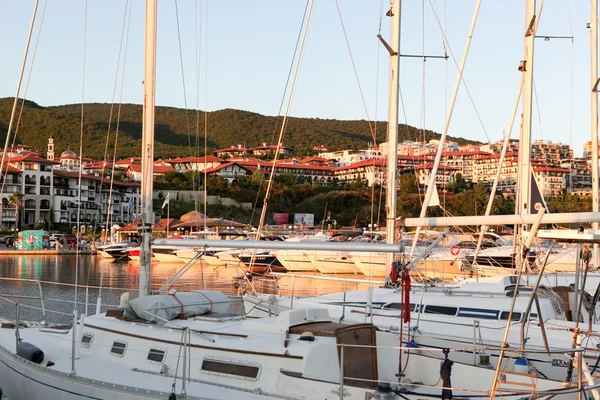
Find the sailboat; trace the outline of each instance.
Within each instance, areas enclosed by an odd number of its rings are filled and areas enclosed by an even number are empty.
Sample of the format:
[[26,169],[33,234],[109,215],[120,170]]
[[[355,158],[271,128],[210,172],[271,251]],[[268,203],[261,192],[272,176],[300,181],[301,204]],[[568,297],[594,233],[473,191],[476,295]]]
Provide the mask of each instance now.
[[[440,393],[449,394],[451,369],[455,395],[487,394],[494,370],[450,361],[447,351],[443,357],[446,374],[443,381],[438,377],[440,357],[414,353],[405,357],[397,334],[379,330],[371,323],[348,324],[333,322],[326,309],[306,308],[284,311],[275,317],[253,320],[227,314],[231,299],[219,292],[209,291],[178,293],[173,290],[161,295],[150,295],[150,260],[152,215],[152,145],[153,141],[156,38],[156,0],[146,0],[146,46],[142,199],[143,219],[141,233],[139,297],[115,309],[89,316],[74,314],[71,328],[24,325],[19,317],[19,304],[15,321],[4,321],[0,328],[0,387],[9,398],[104,399],[173,399],[178,397],[192,399],[341,399],[411,399],[438,398]],[[581,389],[573,385],[536,377],[535,389],[538,396],[574,398]],[[501,389],[512,395],[525,396],[533,386],[531,374],[507,373]],[[395,1],[389,15],[394,16],[393,31],[399,36],[400,3]],[[394,40],[391,45],[398,49],[399,40]]]

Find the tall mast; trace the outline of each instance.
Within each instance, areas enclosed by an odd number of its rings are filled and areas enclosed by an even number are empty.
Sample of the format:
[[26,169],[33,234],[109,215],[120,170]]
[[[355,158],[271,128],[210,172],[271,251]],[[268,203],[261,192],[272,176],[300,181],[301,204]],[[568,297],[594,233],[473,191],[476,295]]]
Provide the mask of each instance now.
[[[389,89],[388,134],[387,165],[386,198],[386,243],[391,244],[395,243],[395,229],[397,197],[397,187],[396,183],[397,175],[398,122],[399,106],[399,79],[400,57],[400,40],[401,0],[392,1],[391,14],[391,42],[390,46],[389,79],[390,85]],[[393,258],[393,253],[386,253],[386,276],[389,276],[389,272]]]
[[531,190],[531,142],[532,108],[533,72],[534,46],[536,21],[535,8],[535,0],[526,0],[526,7],[525,30],[525,46],[524,59],[519,68],[524,73],[523,102],[523,115],[519,146],[519,172],[516,213],[520,215],[525,215],[530,213]]
[[142,147],[141,213],[142,219],[139,225],[139,229],[141,238],[139,282],[139,296],[143,297],[151,293],[151,250],[152,230],[154,219],[152,199],[153,185],[153,149],[155,122],[155,94],[156,72],[156,50],[157,0],[146,0],[145,50],[144,77],[143,122]]
[[[592,186],[593,212],[599,212],[599,171],[598,148],[598,95],[597,91],[598,81],[598,62],[597,58],[598,44],[598,21],[597,16],[598,4],[598,0],[591,0],[591,7],[590,35],[591,59],[591,135],[592,157],[591,161],[592,173]],[[593,252],[594,262],[594,267],[598,268],[600,259],[599,246],[595,243]],[[596,230],[599,228],[598,222],[594,222],[591,227]]]

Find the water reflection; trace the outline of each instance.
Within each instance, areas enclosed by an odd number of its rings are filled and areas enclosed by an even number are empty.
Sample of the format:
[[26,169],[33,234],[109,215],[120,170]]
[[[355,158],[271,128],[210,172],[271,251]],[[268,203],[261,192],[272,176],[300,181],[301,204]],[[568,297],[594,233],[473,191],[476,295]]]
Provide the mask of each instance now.
[[[87,292],[88,306],[88,313],[94,313],[97,296],[102,295],[103,312],[109,306],[118,306],[119,298],[124,291],[129,291],[132,298],[137,296],[139,266],[137,262],[122,263],[110,262],[99,256],[54,255],[56,256],[0,256],[0,288],[0,294],[5,298],[0,300],[0,316],[7,318],[14,318],[16,306],[9,301],[22,303],[21,314],[24,319],[41,319],[38,281],[42,281],[41,285],[47,309],[57,310],[61,313],[47,313],[46,320],[54,322],[68,322],[76,299],[79,312],[84,311]],[[184,274],[173,286],[178,290],[195,290],[202,289],[219,290],[231,295],[241,294],[244,290],[250,292],[254,290],[260,293],[301,296],[330,293],[346,290],[359,290],[368,288],[368,284],[357,280],[355,275],[346,277],[354,280],[345,282],[338,276],[317,280],[304,277],[281,274],[274,276],[254,276],[251,282],[244,280],[242,271],[231,268],[221,267],[215,268],[198,263]],[[157,290],[184,265],[182,264],[153,263],[152,268],[152,289]],[[31,283],[11,280],[11,278],[30,279]],[[25,299],[12,296],[35,296]],[[74,286],[56,285],[56,283],[70,284]],[[76,283],[81,286],[76,290]]]

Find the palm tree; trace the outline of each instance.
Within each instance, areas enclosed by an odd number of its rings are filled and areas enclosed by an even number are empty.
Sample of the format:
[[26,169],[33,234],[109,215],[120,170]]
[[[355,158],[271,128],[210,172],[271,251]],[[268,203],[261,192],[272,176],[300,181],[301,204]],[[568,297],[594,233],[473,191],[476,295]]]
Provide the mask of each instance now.
[[10,196],[8,200],[8,204],[13,205],[16,207],[16,213],[15,226],[17,231],[20,230],[20,210],[24,203],[24,198],[22,193],[18,191],[16,192],[15,192]]

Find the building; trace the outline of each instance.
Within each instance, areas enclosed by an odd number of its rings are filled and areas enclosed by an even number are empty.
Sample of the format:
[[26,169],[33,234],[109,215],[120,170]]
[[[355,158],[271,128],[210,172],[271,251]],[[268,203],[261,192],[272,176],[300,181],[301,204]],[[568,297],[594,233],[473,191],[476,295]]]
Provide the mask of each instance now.
[[[126,173],[129,178],[135,181],[140,182],[142,178],[142,167],[141,163],[139,164],[130,164],[127,168]],[[168,172],[175,172],[175,169],[170,165],[153,165],[153,179],[163,175]]]
[[255,147],[248,150],[248,152],[255,156],[263,158],[272,158],[276,152],[280,154],[281,158],[285,158],[290,157],[293,151],[293,147],[284,146],[283,144],[271,145],[267,145],[266,143],[262,143],[262,146]]
[[240,144],[236,145],[238,146],[232,146],[228,148],[224,149],[217,150],[213,153],[218,157],[223,158],[241,157],[245,156],[248,150],[243,146]]
[[176,172],[184,173],[188,171],[203,171],[207,169],[216,167],[225,161],[221,158],[213,156],[207,156],[205,157],[187,157],[183,158],[177,157],[178,158],[164,160],[164,162],[172,166]]
[[252,174],[252,171],[244,166],[239,164],[236,162],[226,162],[213,167],[207,168],[204,172],[209,176],[219,176],[225,179],[230,183],[238,179],[247,177]]
[[318,158],[319,157],[323,159],[334,160],[337,167],[341,167],[346,166],[363,161],[368,160],[379,159],[383,158],[382,153],[379,149],[375,148],[369,148],[364,150],[346,150],[331,152],[323,152],[318,154]]
[[563,159],[572,159],[574,156],[573,151],[568,144],[554,143],[551,141],[537,140],[532,143],[531,156],[534,159],[542,161],[549,165],[558,167]]
[[18,191],[22,193],[24,202],[20,218],[24,227],[38,227],[51,221],[50,211],[53,198],[52,192],[53,188],[52,175],[53,177],[53,166],[59,164],[55,161],[52,161],[41,157],[36,153],[31,152],[16,156],[7,158],[5,163],[15,169],[12,171],[20,170],[21,174],[20,184],[15,185],[13,179],[13,190]]
[[534,167],[533,171],[535,179],[541,194],[545,198],[558,196],[566,185],[567,177],[569,174],[569,169],[557,167]]
[[[460,172],[460,168],[442,165],[439,165],[437,173],[435,179],[436,186],[442,188],[446,186],[446,185],[455,181],[455,175]],[[426,187],[429,182],[431,174],[433,167],[433,163],[428,163],[415,166],[416,177],[418,185],[422,187]]]

